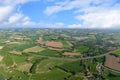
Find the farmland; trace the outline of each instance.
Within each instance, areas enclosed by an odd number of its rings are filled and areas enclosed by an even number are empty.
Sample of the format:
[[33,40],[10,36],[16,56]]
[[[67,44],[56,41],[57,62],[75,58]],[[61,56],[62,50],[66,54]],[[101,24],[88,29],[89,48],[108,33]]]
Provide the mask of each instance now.
[[[37,29],[33,28],[35,29],[1,29],[0,32],[0,80],[52,80],[108,80],[116,80],[120,79],[120,75],[119,71],[120,67],[120,50],[116,51],[117,52],[112,52],[120,48],[120,37],[119,39],[120,34],[119,30],[107,30],[77,29]],[[107,54],[105,54],[109,52],[111,52],[111,53]]]
[[120,71],[120,69],[119,58],[118,58],[114,56],[109,55],[107,56],[106,57],[106,61],[105,66],[109,67],[110,68],[115,70]]

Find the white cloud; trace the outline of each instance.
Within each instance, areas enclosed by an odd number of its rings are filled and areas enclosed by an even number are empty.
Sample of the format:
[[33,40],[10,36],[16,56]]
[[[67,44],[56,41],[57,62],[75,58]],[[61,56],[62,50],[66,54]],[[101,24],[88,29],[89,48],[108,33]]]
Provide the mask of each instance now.
[[60,12],[60,11],[69,10],[74,9],[72,8],[76,7],[80,5],[79,2],[81,1],[77,0],[74,1],[66,0],[65,1],[55,2],[55,5],[51,6],[49,6],[45,9],[44,13],[49,16],[50,15]]
[[6,27],[15,27],[22,26],[20,27],[24,26],[27,26],[29,24],[27,24],[29,21],[30,26],[32,22],[31,21],[29,18],[30,17],[27,17],[20,13],[14,13],[16,14],[12,14],[12,15],[8,17],[8,20],[3,21],[0,25]]
[[0,0],[0,27],[15,26],[19,24],[20,26],[20,24],[23,25],[28,25],[28,23],[31,24],[32,23],[33,24],[32,20],[31,22],[30,19],[26,20],[27,21],[22,21],[28,16],[23,16],[25,15],[19,12],[18,10],[17,14],[15,10],[17,9],[18,5],[26,3],[32,1],[37,1],[35,0]]
[[10,6],[0,6],[0,22],[4,20],[11,12],[12,11],[12,7]]
[[10,18],[8,20],[9,23],[14,23],[19,21],[19,19],[20,21],[23,16],[22,14],[15,13],[17,14],[10,16]]
[[36,1],[34,0],[3,0],[5,1],[0,1],[0,4],[5,5],[10,5],[14,6],[15,5],[22,4],[32,1]]
[[[109,28],[116,27],[120,26],[120,4],[115,2],[118,0],[67,0],[63,1],[55,2],[53,6],[48,6],[44,12],[45,14],[50,16],[51,15],[58,13],[62,11],[70,10],[74,12],[72,13],[76,15],[75,18],[76,19],[80,21],[80,24],[76,24],[74,23],[70,25],[66,26],[69,28]],[[82,20],[82,24],[81,22]]]
[[90,8],[92,7],[97,8],[102,7],[103,8],[107,8],[111,6],[115,6],[113,5],[118,3],[115,3],[119,0],[65,0],[63,1],[58,1],[54,2],[52,6],[45,7],[47,8],[44,10],[44,13],[47,15],[51,15],[57,13],[61,11],[69,10],[73,10],[74,9],[79,10],[79,12],[85,9],[89,9],[88,8],[91,10]]
[[[37,23],[33,21],[31,21],[31,19],[27,16],[26,16],[22,13],[20,12],[22,11],[17,10],[19,11],[16,11],[18,6],[25,3],[32,1],[39,1],[37,0],[3,0],[5,1],[0,0],[0,27],[34,27],[49,28],[60,28],[64,26],[64,24],[60,22],[50,23],[43,23],[39,22]],[[56,10],[56,8],[53,9]],[[52,1],[54,0],[49,0]],[[58,8],[57,5],[56,7]],[[51,14],[50,12],[49,14]]]
[[56,2],[55,5],[51,6],[48,6],[44,12],[46,15],[51,15],[57,13],[61,11],[67,10],[71,10],[75,8],[77,9],[85,7],[89,7],[87,6],[91,5],[89,4],[93,2],[97,4],[101,2],[97,2],[100,0],[66,0],[64,1]]
[[84,21],[82,26],[85,27],[86,27],[90,28],[88,27],[93,28],[109,28],[113,27],[120,26],[120,11],[116,10],[112,10],[110,11],[96,12],[89,13],[82,15],[77,16],[76,18],[79,20],[83,20]]
[[46,8],[46,10],[44,12],[45,14],[50,15],[54,13],[56,13],[62,10],[62,7],[60,6],[53,6]]
[[[113,27],[120,26],[120,4],[118,3],[114,3],[118,0],[61,0],[63,1],[57,0],[48,0],[46,1],[51,2],[54,4],[51,6],[47,6],[45,10],[44,11],[45,14],[49,16],[63,11],[69,10],[73,11],[73,14],[76,15],[71,17],[75,17],[76,20],[80,21],[80,24],[71,23],[71,24],[66,27],[71,28],[109,28]],[[30,26],[50,28],[60,28],[65,26],[65,24],[61,22],[47,23],[37,23],[32,21],[29,17],[24,15],[21,11],[17,11],[18,6],[22,4],[24,4],[31,1],[41,1],[39,0],[0,0],[0,27],[5,26],[3,27],[12,26],[12,27],[19,26],[17,27],[26,26]],[[81,14],[82,13],[84,14]]]

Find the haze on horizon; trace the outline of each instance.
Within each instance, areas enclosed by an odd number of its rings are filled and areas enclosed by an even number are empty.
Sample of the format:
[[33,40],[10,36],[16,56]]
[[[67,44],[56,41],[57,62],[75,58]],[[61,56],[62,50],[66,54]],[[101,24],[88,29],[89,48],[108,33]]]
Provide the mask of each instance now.
[[10,28],[14,27],[17,28],[23,27],[21,28],[97,28],[101,29],[112,28],[120,28],[120,0],[0,0],[0,28]]

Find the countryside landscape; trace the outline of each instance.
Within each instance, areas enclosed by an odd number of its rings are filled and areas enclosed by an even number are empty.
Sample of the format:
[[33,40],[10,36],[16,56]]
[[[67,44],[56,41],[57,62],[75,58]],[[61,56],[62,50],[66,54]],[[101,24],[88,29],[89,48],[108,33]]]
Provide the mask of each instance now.
[[109,30],[81,29],[38,29],[34,28],[32,29],[1,29],[0,32],[0,80],[119,80],[120,78],[120,34],[119,30]]
[[120,80],[120,0],[0,0],[0,80]]

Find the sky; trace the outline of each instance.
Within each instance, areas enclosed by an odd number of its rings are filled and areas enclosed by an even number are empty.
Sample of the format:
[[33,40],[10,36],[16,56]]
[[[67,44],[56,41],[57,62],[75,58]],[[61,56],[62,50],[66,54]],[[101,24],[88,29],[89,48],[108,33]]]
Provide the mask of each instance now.
[[27,28],[99,28],[105,28],[103,29],[110,28],[120,28],[120,0],[0,0],[0,27],[4,28],[13,27],[20,28],[18,27]]

